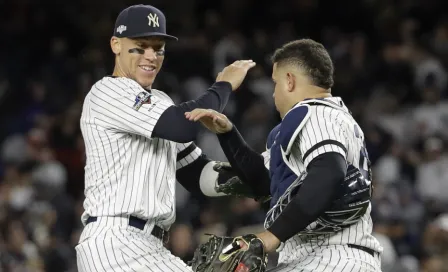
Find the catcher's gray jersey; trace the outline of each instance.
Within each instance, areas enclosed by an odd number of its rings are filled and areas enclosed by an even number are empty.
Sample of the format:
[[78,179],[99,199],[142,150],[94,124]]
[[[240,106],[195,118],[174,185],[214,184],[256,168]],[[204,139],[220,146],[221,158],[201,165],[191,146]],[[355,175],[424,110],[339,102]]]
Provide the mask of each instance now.
[[[152,89],[150,93],[142,88],[136,81],[126,78],[105,77],[93,85],[85,99],[80,123],[86,151],[84,212],[81,219],[84,225],[89,217],[97,217],[96,222],[87,224],[80,238],[80,243],[77,247],[79,271],[176,271],[191,271],[181,261],[170,254],[157,239],[150,235],[155,224],[167,231],[175,219],[175,194],[176,170],[195,160],[202,153],[199,148],[191,149],[189,144],[181,144],[158,138],[151,138],[152,131],[162,113],[174,103],[164,92]],[[147,222],[142,231],[127,225],[130,214]]]
[[[306,172],[306,168],[311,161],[319,155],[328,152],[336,152],[342,155],[346,160],[348,165],[352,165],[362,172],[369,171],[368,159],[364,144],[364,134],[339,97],[332,97],[325,99],[303,101],[294,107],[299,107],[304,105],[308,106],[308,113],[296,131],[287,151],[287,157],[283,152],[283,158],[293,173],[299,177]],[[346,256],[345,260],[352,258],[362,259],[369,267],[364,271],[377,271],[377,264],[382,248],[379,243],[372,235],[371,207],[370,203],[366,212],[357,222],[346,228],[338,231],[321,234],[312,233],[320,226],[318,222],[311,223],[303,232],[296,235],[286,242],[280,254],[279,262],[286,266],[283,271],[300,271],[305,270],[324,271],[328,269],[336,271],[347,271],[359,269],[357,266],[341,262],[338,267],[337,263],[341,260],[341,256]],[[364,252],[345,246],[348,245],[361,246],[369,249],[377,255],[368,260],[368,256],[361,256],[358,252]],[[265,164],[269,169],[270,149],[263,153]]]

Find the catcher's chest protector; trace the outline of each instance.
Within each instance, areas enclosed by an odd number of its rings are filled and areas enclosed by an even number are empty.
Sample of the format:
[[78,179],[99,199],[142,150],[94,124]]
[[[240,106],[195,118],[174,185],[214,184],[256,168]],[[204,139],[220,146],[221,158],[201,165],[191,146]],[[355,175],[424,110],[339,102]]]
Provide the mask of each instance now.
[[294,173],[285,161],[289,155],[285,155],[286,151],[290,150],[300,130],[309,118],[309,110],[308,105],[303,105],[294,108],[286,115],[282,122],[273,129],[270,133],[267,140],[267,147],[270,151],[270,162],[271,192],[272,198],[270,203],[271,207],[276,204],[279,197],[283,195],[286,190],[298,177],[298,175]]
[[[289,111],[280,124],[271,131],[267,141],[267,147],[270,152],[270,162],[271,192],[272,198],[271,203],[271,209],[268,213],[267,219],[265,223],[267,227],[275,220],[299,189],[306,174],[301,158],[300,150],[292,150],[292,147],[297,147],[297,140],[300,136],[300,132],[309,119],[312,111],[311,106],[328,106],[341,110],[325,101],[314,100],[307,102],[302,102]],[[334,232],[357,222],[360,217],[364,215],[370,205],[371,193],[372,189],[371,182],[370,164],[368,160],[368,155],[364,145],[360,149],[360,154],[359,158],[365,160],[364,163],[359,163],[360,167],[355,167],[352,163],[348,162],[347,175],[340,185],[342,187],[339,193],[329,209],[318,219],[319,228],[314,228],[309,232],[319,232],[321,233]],[[355,125],[354,133],[358,139],[360,133]],[[349,126],[357,124],[356,123],[345,123],[342,125]],[[291,160],[295,160],[294,164]]]

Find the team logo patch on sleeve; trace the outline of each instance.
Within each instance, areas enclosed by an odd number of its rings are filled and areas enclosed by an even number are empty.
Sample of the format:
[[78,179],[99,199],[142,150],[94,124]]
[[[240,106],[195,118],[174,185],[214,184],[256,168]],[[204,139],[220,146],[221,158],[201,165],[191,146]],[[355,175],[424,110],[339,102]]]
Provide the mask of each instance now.
[[137,111],[138,111],[143,104],[151,104],[151,94],[147,92],[141,92],[136,96],[134,106],[133,104],[133,109]]

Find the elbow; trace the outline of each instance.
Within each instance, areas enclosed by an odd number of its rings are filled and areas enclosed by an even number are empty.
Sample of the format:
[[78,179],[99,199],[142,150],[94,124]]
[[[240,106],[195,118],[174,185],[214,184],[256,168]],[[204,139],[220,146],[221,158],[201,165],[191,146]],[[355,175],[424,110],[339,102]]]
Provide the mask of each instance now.
[[341,184],[341,182],[345,179],[347,172],[347,163],[345,159],[341,154],[337,153],[327,153],[317,157],[315,163],[311,163],[308,170],[310,172],[316,173],[316,175],[321,175],[322,178],[330,179],[333,181],[328,184],[333,184],[332,188],[337,185]]
[[[309,216],[317,217],[331,206],[333,202],[341,192],[343,182],[347,173],[347,168],[345,160],[342,155],[336,154],[330,154],[332,155],[323,156],[312,165],[308,170],[308,174],[304,181],[304,183],[299,191],[298,198],[301,207],[308,207],[302,211]],[[309,205],[309,203],[314,203],[314,205]]]
[[199,126],[194,123],[191,124],[189,123],[177,125],[166,126],[162,128],[158,126],[153,133],[153,137],[160,138],[179,143],[188,143],[196,140],[199,130]]
[[333,179],[338,182],[333,182],[336,184],[340,185],[345,178],[347,173],[347,168],[345,164],[344,165],[343,167],[335,167],[332,172],[333,176]]

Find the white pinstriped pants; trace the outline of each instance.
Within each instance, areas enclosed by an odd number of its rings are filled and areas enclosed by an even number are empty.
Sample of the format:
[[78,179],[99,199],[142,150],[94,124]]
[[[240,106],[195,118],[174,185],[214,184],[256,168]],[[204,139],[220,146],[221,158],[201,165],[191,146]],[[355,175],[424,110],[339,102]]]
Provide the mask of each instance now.
[[77,264],[79,272],[100,272],[107,271],[126,272],[130,271],[137,272],[143,271],[162,272],[192,272],[191,268],[186,265],[182,260],[175,256],[167,249],[163,245],[161,240],[151,235],[153,226],[148,222],[143,230],[138,229],[128,225],[128,219],[124,217],[98,217],[97,221],[86,225],[81,235],[79,244],[75,247],[77,255]]
[[295,272],[299,271],[308,272],[325,272],[329,271],[336,272],[381,272],[381,263],[379,254],[377,253],[373,256],[362,250],[357,249],[342,245],[331,245],[329,246],[323,246],[313,250],[308,253],[304,254],[298,251],[291,254],[279,263],[277,267],[269,270],[269,272]]

